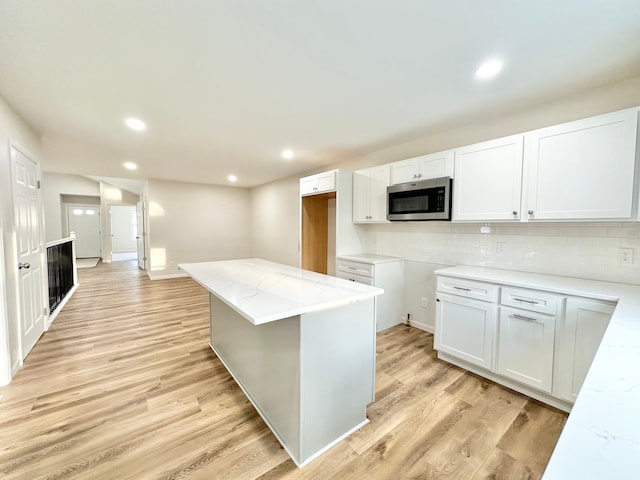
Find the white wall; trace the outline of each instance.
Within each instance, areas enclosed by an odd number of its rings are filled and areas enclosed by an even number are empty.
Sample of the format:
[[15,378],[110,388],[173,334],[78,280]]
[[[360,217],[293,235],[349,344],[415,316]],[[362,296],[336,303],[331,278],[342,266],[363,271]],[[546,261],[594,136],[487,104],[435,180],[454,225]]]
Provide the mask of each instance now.
[[251,189],[251,212],[252,256],[266,259],[276,262],[298,267],[300,263],[299,247],[300,211],[299,186],[298,177],[291,177]]
[[25,123],[0,96],[0,216],[4,267],[0,273],[0,385],[9,381],[11,368],[15,369],[21,363],[19,344],[19,327],[18,292],[17,288],[18,276],[17,266],[18,262],[12,194],[10,151],[10,141],[14,142],[30,153],[38,161],[41,157],[41,151],[40,136]]
[[[479,234],[479,224],[455,224],[444,222],[382,224],[366,226],[366,252],[405,257],[405,313],[411,313],[412,321],[429,330],[434,325],[435,278],[432,271],[442,266],[461,264],[480,265],[640,284],[640,224],[589,224],[579,223],[496,225],[493,235]],[[519,111],[494,118],[461,119],[459,124],[438,132],[427,132],[419,138],[345,161],[322,169],[342,168],[355,170],[391,162],[591,116],[640,105],[640,77]],[[294,265],[299,255],[289,242],[298,235],[297,211],[290,210],[299,204],[296,177],[264,185],[253,190],[253,208],[267,212],[268,206],[258,204],[264,202],[275,207],[286,206],[287,217],[277,219],[278,228],[263,228],[264,217],[253,215],[254,252],[266,258]],[[623,246],[635,246],[637,261],[631,268],[620,266],[617,261],[617,249]],[[496,255],[497,242],[503,242],[503,254]],[[423,296],[427,298],[428,308],[420,308],[420,301]],[[315,170],[300,176],[320,171]]]
[[46,228],[46,241],[50,242],[64,237],[66,221],[64,218],[65,213],[62,208],[62,196],[87,196],[94,197],[99,204],[100,190],[99,183],[83,176],[68,174],[48,172],[43,172],[42,185],[42,195]]
[[158,180],[149,180],[146,190],[148,197],[148,232],[150,256],[149,275],[152,279],[183,275],[176,267],[180,263],[244,258],[251,257],[250,191],[244,188],[218,186]]

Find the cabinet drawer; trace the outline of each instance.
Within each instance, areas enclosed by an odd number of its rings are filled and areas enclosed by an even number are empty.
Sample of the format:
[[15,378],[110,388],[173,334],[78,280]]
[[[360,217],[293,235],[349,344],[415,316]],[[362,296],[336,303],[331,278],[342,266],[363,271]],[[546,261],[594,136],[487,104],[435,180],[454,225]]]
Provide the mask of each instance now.
[[336,274],[337,278],[338,278],[366,285],[374,286],[374,279],[371,277],[356,274],[343,271],[338,271]]
[[497,302],[499,288],[497,285],[486,283],[449,277],[439,276],[437,279],[437,288],[438,292],[448,293],[469,298],[490,302]]
[[551,315],[555,315],[557,311],[557,307],[558,299],[556,295],[539,291],[515,288],[511,287],[502,287],[501,300],[501,304],[535,312]]
[[338,257],[337,261],[336,270],[342,271],[364,276],[373,277],[374,271],[374,265],[372,264],[348,260],[344,260]]

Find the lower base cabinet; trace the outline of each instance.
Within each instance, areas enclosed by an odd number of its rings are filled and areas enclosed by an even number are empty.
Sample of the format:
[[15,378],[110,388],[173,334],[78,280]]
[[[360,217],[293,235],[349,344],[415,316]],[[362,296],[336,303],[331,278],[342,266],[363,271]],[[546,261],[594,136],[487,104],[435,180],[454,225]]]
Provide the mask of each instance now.
[[555,317],[501,306],[499,321],[498,356],[498,374],[546,392],[551,393],[552,388],[555,330]]
[[438,275],[438,283],[434,346],[440,358],[557,407],[569,411],[576,399],[614,311],[616,304],[588,298],[563,295],[552,291],[517,288],[507,283],[492,283],[449,276]]
[[562,322],[558,330],[558,344],[555,395],[570,402],[574,403],[581,387],[615,308],[613,304],[589,299],[569,297],[566,302],[565,314]]
[[496,316],[497,309],[495,304],[442,293],[438,293],[437,298],[437,308],[434,347],[438,350],[460,358],[475,365],[492,370]]

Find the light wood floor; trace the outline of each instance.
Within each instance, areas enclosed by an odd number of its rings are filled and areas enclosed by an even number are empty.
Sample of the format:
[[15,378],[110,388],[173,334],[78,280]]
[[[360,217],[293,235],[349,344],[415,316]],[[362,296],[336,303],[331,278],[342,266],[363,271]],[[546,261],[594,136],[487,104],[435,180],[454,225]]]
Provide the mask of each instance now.
[[436,359],[430,334],[400,325],[378,335],[377,400],[367,408],[370,423],[302,470],[297,469],[208,346],[208,295],[191,279],[149,281],[133,262],[117,262],[79,271],[80,288],[33,350],[10,386],[0,387],[0,478],[6,479],[312,479],[535,479],[541,476],[567,415]]

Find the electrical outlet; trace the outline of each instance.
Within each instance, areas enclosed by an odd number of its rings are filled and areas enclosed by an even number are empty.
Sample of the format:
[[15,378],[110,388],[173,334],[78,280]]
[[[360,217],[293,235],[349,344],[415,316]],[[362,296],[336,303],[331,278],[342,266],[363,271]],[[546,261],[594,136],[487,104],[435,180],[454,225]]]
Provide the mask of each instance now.
[[504,252],[505,242],[501,241],[498,241],[496,244],[496,254],[498,255],[502,255]]
[[427,297],[422,297],[421,300],[421,308],[428,308],[428,301]]
[[619,257],[618,259],[620,264],[633,264],[634,262],[634,249],[632,248],[622,248],[620,249],[619,250]]

